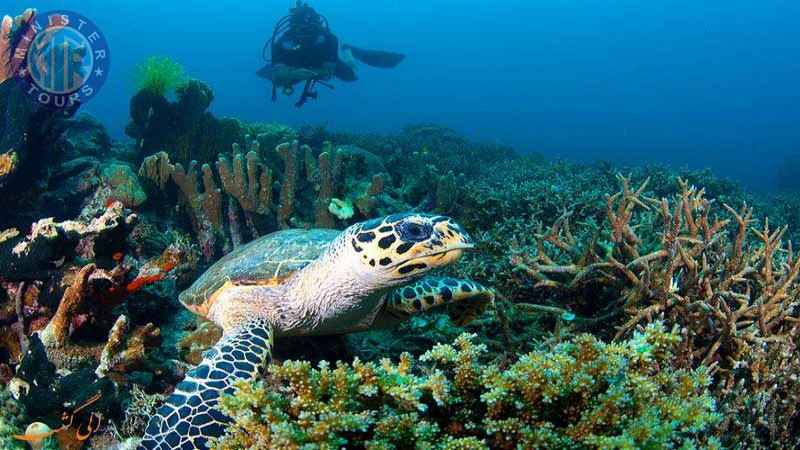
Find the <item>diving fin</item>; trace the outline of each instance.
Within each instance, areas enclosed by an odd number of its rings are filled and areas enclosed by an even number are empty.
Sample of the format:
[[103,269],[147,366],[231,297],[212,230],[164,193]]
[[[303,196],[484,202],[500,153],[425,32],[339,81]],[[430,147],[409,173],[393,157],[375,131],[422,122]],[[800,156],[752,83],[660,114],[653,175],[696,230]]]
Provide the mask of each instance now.
[[351,45],[345,44],[342,49],[346,50],[349,48],[354,58],[365,64],[373,67],[386,68],[395,68],[407,55],[392,52],[375,50],[370,50],[357,47]]
[[270,62],[263,67],[254,73],[260,77],[268,80],[272,80],[272,76],[273,66]]

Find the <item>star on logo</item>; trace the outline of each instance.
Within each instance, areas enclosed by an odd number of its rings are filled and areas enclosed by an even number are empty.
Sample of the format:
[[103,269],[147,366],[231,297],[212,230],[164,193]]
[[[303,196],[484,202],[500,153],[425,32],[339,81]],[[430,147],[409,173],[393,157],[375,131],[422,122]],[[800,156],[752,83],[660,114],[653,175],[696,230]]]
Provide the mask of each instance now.
[[99,68],[94,71],[95,75],[99,77],[102,76],[103,76],[103,70],[102,70]]
[[17,73],[18,73],[18,75],[23,77],[27,75],[27,70],[24,68],[20,68]]

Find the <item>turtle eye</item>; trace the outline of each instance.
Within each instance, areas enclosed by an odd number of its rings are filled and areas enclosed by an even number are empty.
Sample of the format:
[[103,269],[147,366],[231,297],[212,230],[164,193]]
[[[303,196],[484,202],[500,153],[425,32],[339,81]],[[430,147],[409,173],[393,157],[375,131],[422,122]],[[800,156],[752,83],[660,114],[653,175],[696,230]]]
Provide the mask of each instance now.
[[397,230],[402,240],[413,242],[418,242],[426,240],[430,238],[432,233],[432,227],[428,224],[421,224],[414,222],[406,221],[408,222],[403,222],[398,225]]

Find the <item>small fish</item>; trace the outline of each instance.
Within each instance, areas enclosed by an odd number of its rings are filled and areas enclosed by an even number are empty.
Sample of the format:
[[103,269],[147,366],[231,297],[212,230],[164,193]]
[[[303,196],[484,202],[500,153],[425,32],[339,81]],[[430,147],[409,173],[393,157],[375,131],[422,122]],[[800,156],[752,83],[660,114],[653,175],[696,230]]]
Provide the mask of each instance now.
[[124,256],[122,252],[117,252],[113,254],[112,257],[115,261],[119,261],[123,259],[123,255]]
[[424,146],[420,149],[420,153],[423,155],[427,155],[431,152],[431,148],[428,146]]

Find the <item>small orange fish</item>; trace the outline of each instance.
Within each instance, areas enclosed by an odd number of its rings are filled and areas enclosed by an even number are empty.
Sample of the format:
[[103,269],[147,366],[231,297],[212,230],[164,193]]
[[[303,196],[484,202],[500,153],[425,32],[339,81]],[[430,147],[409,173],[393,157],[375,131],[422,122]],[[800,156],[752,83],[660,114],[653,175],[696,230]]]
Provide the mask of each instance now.
[[117,252],[113,254],[112,257],[115,261],[119,261],[123,259],[123,255],[124,256],[122,252]]

